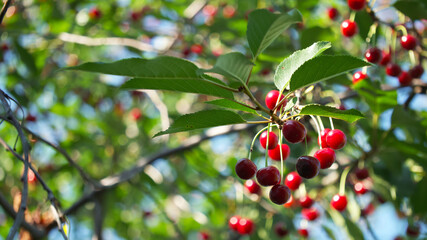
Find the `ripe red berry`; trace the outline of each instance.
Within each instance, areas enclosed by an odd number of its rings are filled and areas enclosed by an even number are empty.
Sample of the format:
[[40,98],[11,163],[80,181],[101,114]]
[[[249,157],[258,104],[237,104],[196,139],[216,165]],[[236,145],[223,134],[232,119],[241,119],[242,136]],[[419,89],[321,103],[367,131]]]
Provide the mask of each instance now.
[[301,142],[305,139],[306,135],[306,129],[304,125],[298,121],[292,120],[288,120],[283,124],[282,131],[284,137],[288,142],[293,143],[297,143]]
[[280,205],[285,204],[289,199],[291,195],[291,191],[290,190],[287,186],[283,185],[276,185],[272,187],[269,194],[270,200],[274,203]]
[[[278,144],[278,139],[277,135],[273,132],[269,132],[268,136],[268,150],[271,150],[275,148]],[[267,131],[263,131],[265,132],[261,133],[260,140],[259,138],[261,146],[265,149],[267,148]]]
[[235,167],[235,171],[238,176],[242,179],[248,179],[252,178],[255,174],[257,170],[257,166],[250,160],[246,158],[243,158],[238,161]]
[[308,231],[306,230],[308,229],[298,229],[298,232],[300,236],[307,238],[309,235]]
[[408,72],[404,71],[402,71],[398,78],[400,85],[405,86],[410,85],[410,84],[412,80],[412,78]]
[[414,238],[418,237],[420,233],[420,227],[417,225],[408,225],[407,229],[406,230],[407,235]]
[[[265,99],[265,103],[267,107],[271,110],[276,106],[277,100],[280,94],[280,92],[276,90],[271,90],[273,91],[268,92]],[[282,107],[286,106],[286,102],[285,100],[281,106]],[[281,101],[284,97],[284,95],[282,94],[279,101]]]
[[302,178],[299,176],[297,172],[291,172],[286,176],[285,181],[285,185],[289,187],[291,190],[295,190],[298,189],[298,188],[302,182]]
[[141,12],[133,11],[132,11],[130,15],[130,16],[133,22],[134,21],[138,21],[141,17],[142,16]]
[[389,63],[388,65],[387,63],[386,69],[386,73],[387,75],[397,77],[401,73],[401,69],[399,65],[393,63]]
[[190,47],[190,51],[196,54],[201,54],[203,51],[203,46],[199,44],[194,44]]
[[7,43],[2,43],[0,46],[1,50],[4,52],[10,49],[9,48],[9,47]]
[[272,160],[280,161],[281,160],[280,149],[281,148],[282,150],[283,161],[284,159],[285,161],[288,157],[290,153],[290,149],[288,145],[286,144],[282,144],[281,146],[278,144],[274,149],[270,150],[268,150],[268,154]]
[[385,66],[389,63],[391,59],[391,55],[390,52],[388,52],[382,51],[382,56],[381,60],[379,64],[383,66]]
[[335,150],[336,150],[340,149],[344,147],[346,143],[346,136],[342,131],[338,129],[334,129],[329,132],[326,138],[327,145],[331,148]]
[[32,184],[36,183],[37,179],[35,173],[30,169],[28,169],[27,177],[28,183]]
[[342,211],[346,208],[347,204],[347,197],[345,195],[341,195],[338,194],[334,195],[331,201],[331,206],[335,209],[339,211]]
[[319,214],[318,210],[317,209],[313,207],[314,208],[306,208],[302,209],[301,213],[304,219],[311,221],[313,221],[318,218]]
[[263,168],[259,169],[256,173],[256,178],[259,184],[263,186],[272,186],[278,184],[279,184],[281,179],[279,170],[274,166],[270,166]]
[[236,10],[233,6],[227,5],[225,8],[224,6],[223,13],[224,18],[231,18],[235,15],[236,11]]
[[288,234],[288,230],[286,228],[284,223],[283,222],[279,222],[275,224],[274,229],[275,232],[277,236],[282,237],[286,236]]
[[358,168],[355,170],[355,174],[356,176],[359,180],[363,180],[369,177],[369,173],[368,169],[364,168]]
[[331,20],[335,20],[338,15],[338,10],[336,8],[330,7],[332,8],[328,8],[327,12],[328,16]]
[[300,197],[299,202],[302,208],[309,208],[313,205],[314,201],[307,195]]
[[34,115],[30,114],[28,114],[26,118],[26,121],[31,122],[35,122],[37,119],[38,118]]
[[102,15],[100,10],[97,8],[95,7],[89,10],[89,15],[90,19],[99,19],[101,16]]
[[134,121],[135,121],[139,120],[142,116],[142,113],[140,109],[138,108],[133,108],[131,111],[131,116]]
[[320,143],[318,138],[318,143],[320,147],[320,144],[322,148],[324,148],[328,147],[326,140],[326,138],[327,134],[332,130],[328,128],[326,128],[322,130],[320,136],[321,134],[320,141],[321,141]]
[[368,206],[367,206],[363,209],[361,211],[361,216],[368,216],[372,214],[374,212],[375,208],[373,204],[371,203],[369,203]]
[[367,78],[367,75],[360,71],[358,71],[353,74],[353,78],[352,80],[353,84],[355,84],[362,80]]
[[415,49],[416,45],[417,45],[417,41],[415,37],[411,35],[408,34],[401,37],[400,42],[402,47],[407,50],[411,50]]
[[260,188],[260,187],[255,181],[251,180],[247,180],[244,185],[248,192],[254,194],[259,194],[261,189]]
[[252,220],[244,218],[241,218],[238,223],[237,230],[241,235],[248,235],[252,233],[254,229],[254,224]]
[[286,202],[283,206],[287,208],[290,208],[295,206],[295,202],[293,196],[291,195],[288,201],[289,202]]
[[316,176],[319,172],[320,166],[320,162],[315,158],[311,156],[302,156],[298,158],[296,165],[296,169],[299,175],[304,178],[309,179],[310,179]]
[[210,237],[209,233],[205,232],[200,232],[199,235],[201,240],[209,240],[210,238]]
[[319,160],[320,164],[320,168],[323,169],[329,168],[335,161],[336,158],[334,150],[330,148],[324,148],[319,150],[314,154],[314,157]]
[[366,58],[368,62],[375,63],[379,62],[382,57],[382,53],[381,52],[378,48],[374,47],[369,49],[365,52],[365,58]]
[[420,78],[424,72],[424,70],[422,66],[420,65],[416,65],[418,66],[415,66],[409,70],[409,74],[410,74],[412,78]]
[[348,5],[350,9],[357,11],[361,10],[365,7],[366,1],[367,0],[347,0]]
[[354,186],[354,190],[356,194],[361,195],[365,194],[368,190],[364,185],[362,182],[357,182]]
[[203,9],[202,11],[204,15],[205,15],[209,17],[213,17],[217,14],[217,10],[218,10],[216,6],[210,5],[206,5]]
[[238,229],[238,225],[239,221],[241,218],[240,216],[236,215],[234,216],[232,216],[229,220],[229,228],[232,230],[237,231]]
[[354,36],[357,32],[358,31],[358,27],[356,23],[354,21],[348,20],[346,20],[342,22],[341,27],[341,33],[346,37],[350,37]]

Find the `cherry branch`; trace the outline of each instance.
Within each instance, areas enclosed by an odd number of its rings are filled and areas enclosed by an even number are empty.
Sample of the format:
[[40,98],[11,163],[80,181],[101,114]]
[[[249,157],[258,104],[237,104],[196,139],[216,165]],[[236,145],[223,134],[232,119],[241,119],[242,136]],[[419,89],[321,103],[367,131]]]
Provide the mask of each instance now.
[[12,1],[13,0],[7,0],[3,6],[0,12],[0,25],[3,21],[4,17],[5,16],[10,5]]

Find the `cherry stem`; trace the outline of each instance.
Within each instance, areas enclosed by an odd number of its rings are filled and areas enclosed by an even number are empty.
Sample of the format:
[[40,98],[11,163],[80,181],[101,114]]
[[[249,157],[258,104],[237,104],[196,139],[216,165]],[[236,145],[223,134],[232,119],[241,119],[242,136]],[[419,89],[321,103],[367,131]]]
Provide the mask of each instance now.
[[333,121],[331,117],[329,117],[331,128],[331,130],[334,130],[334,126]]
[[398,25],[395,27],[397,32],[399,29],[401,31],[403,35],[407,35],[408,33],[407,34],[407,29],[402,25]]
[[321,150],[322,148],[321,133],[321,132],[318,121],[316,119],[313,115],[310,115],[310,116],[313,120],[315,124],[317,130],[318,136],[319,146]]
[[352,11],[349,18],[350,21],[354,22],[355,17],[356,13],[355,11]]
[[265,127],[258,132],[253,139],[251,145],[248,157],[248,159],[252,160],[251,157],[251,156],[253,149],[254,144],[259,135],[268,128],[268,127],[269,126]]
[[342,173],[340,181],[339,190],[339,194],[341,195],[345,195],[345,187],[346,179],[351,168],[349,167],[351,166],[349,166],[345,168]]
[[270,134],[269,134],[271,130],[271,123],[269,123],[267,127],[267,137],[265,156],[265,167],[269,166],[268,165],[268,156],[269,142],[269,138]]
[[279,147],[281,163],[281,181],[285,182],[284,181],[283,179],[284,173],[284,162],[282,150],[282,131],[280,131],[280,129],[278,125],[276,125],[279,130]]
[[[372,24],[368,33],[367,37],[366,42],[370,44],[371,42],[372,36],[376,34],[377,27],[378,23],[373,23],[375,24]],[[373,44],[370,45],[375,45],[375,37],[373,43]]]
[[395,52],[396,46],[397,37],[397,33],[396,31],[392,31],[392,40],[391,38],[392,44],[391,43],[392,48],[393,58],[393,62],[395,62],[396,56]]
[[301,183],[300,188],[299,186],[301,196],[306,196],[307,195],[306,188],[304,183]]
[[416,61],[414,51],[412,50],[409,51],[410,60],[413,65],[416,65]]
[[324,130],[324,126],[320,116],[317,115],[316,117],[320,125],[321,130]]

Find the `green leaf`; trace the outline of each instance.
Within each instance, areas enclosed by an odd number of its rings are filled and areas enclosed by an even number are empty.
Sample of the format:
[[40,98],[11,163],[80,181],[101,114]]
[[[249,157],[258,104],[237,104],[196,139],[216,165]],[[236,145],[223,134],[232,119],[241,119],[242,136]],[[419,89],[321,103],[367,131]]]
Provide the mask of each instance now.
[[427,177],[424,177],[421,181],[416,184],[416,188],[413,195],[411,197],[410,201],[413,208],[414,213],[418,214],[422,214],[427,213],[427,204],[425,204],[425,199],[427,199]]
[[322,225],[322,227],[325,231],[330,239],[334,240],[336,239],[334,234],[333,230],[328,227],[324,225]]
[[162,56],[157,58],[148,60],[147,59],[133,58],[121,60],[110,63],[87,63],[74,67],[66,68],[70,70],[77,70],[107,74],[135,77],[137,77],[128,81],[121,86],[122,89],[145,89],[168,90],[209,95],[226,98],[233,99],[233,93],[216,85],[225,85],[219,81],[215,81],[211,79],[207,80],[197,73],[198,67],[187,60],[166,56]]
[[380,86],[374,86],[368,79],[364,79],[366,80],[360,81],[354,85],[354,89],[359,93],[369,106],[373,112],[379,114],[388,109],[397,106],[397,91],[385,91],[381,90]]
[[350,238],[356,240],[364,240],[364,236],[362,231],[360,229],[356,224],[346,217],[344,217],[348,233]]
[[274,82],[279,91],[283,89],[288,85],[291,78],[295,71],[302,65],[307,61],[315,57],[327,49],[331,47],[330,42],[318,42],[313,44],[309,47],[295,52],[280,63],[276,70],[274,78]]
[[234,52],[223,55],[221,55],[216,62],[213,68],[206,70],[200,70],[206,72],[211,72],[220,74],[224,76],[232,78],[240,81],[245,84],[251,72],[252,68],[254,64],[242,54],[238,52]]
[[425,0],[424,2],[417,0],[398,0],[392,5],[399,11],[413,20],[422,19],[426,17],[427,15],[427,3]]
[[245,123],[245,119],[244,121],[239,114],[226,110],[206,110],[190,114],[184,115],[175,120],[174,122],[167,130],[157,133],[154,137],[166,134],[193,130],[198,129],[227,125],[234,124]]
[[241,111],[243,111],[254,114],[256,114],[258,113],[254,110],[250,108],[244,106],[236,102],[225,99],[219,99],[211,101],[206,102],[206,103],[222,107],[236,110]]
[[249,14],[247,31],[246,33],[249,45],[253,55],[254,59],[266,48],[287,28],[293,23],[302,22],[302,17],[301,13],[297,10],[292,10],[287,13],[279,14],[275,14],[265,9],[259,9],[253,11]]
[[343,120],[352,123],[360,119],[364,118],[364,115],[357,110],[355,109],[345,110],[341,110],[333,107],[325,106],[314,104],[304,106],[299,114],[306,115],[316,115],[325,117],[329,117]]
[[372,64],[352,56],[347,55],[331,56],[326,55],[324,56],[319,56],[307,61],[299,68],[295,71],[290,80],[290,91],[294,91],[298,89],[320,81],[326,80],[344,73],[352,70],[366,66],[371,66]]
[[314,43],[318,41],[330,41],[332,42],[336,40],[336,34],[334,34],[334,32],[332,28],[328,27],[323,27],[316,26],[309,28],[304,28],[306,29],[302,30],[300,40],[301,48],[305,48],[308,47]]
[[[373,23],[374,23],[370,15],[367,11],[357,11],[355,17],[355,21],[358,27],[358,33],[362,39],[366,39],[366,38]],[[372,38],[376,38],[375,34]],[[377,33],[379,30],[380,29],[377,29]]]

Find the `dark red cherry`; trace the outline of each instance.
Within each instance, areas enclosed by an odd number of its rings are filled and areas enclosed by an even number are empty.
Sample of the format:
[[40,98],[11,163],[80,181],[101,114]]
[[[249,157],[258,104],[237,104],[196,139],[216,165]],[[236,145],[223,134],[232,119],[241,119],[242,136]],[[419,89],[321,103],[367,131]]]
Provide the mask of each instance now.
[[[272,90],[266,95],[265,102],[266,106],[271,110],[276,106],[277,100],[279,98],[280,92],[276,90]],[[279,101],[281,101],[284,97],[284,95],[282,94]],[[284,101],[281,106],[286,106],[286,101]]]
[[365,194],[368,190],[364,185],[362,182],[357,182],[354,186],[354,190],[356,194],[361,195]]
[[338,194],[334,195],[331,201],[331,206],[335,209],[339,211],[342,211],[346,208],[347,204],[347,197],[345,195],[341,195]]
[[361,216],[368,216],[372,214],[374,212],[375,208],[373,204],[371,203],[369,203],[368,206],[367,206],[363,209],[361,211]]
[[353,84],[355,84],[362,80],[367,78],[367,75],[360,71],[358,71],[353,74],[353,78],[352,80]]
[[383,66],[385,66],[389,63],[391,59],[391,55],[390,52],[388,52],[382,51],[382,56],[381,60],[379,64]]
[[299,202],[302,208],[309,208],[313,205],[314,201],[307,195],[300,197]]
[[241,235],[248,235],[252,233],[254,229],[254,224],[252,220],[244,218],[241,218],[238,223],[237,230]]
[[320,141],[318,138],[319,147],[321,144],[322,149],[323,148],[329,147],[327,146],[326,137],[330,130],[332,129],[326,128],[322,130],[320,136],[321,134]]
[[26,118],[26,121],[31,122],[36,122],[37,118],[35,115],[29,114],[28,114]]
[[408,225],[407,229],[406,230],[407,235],[413,238],[415,238],[419,236],[420,232],[420,227],[417,225]]
[[344,147],[346,143],[346,136],[342,131],[338,129],[334,129],[329,132],[326,138],[327,145],[331,148],[335,150],[336,150],[340,149]]
[[342,22],[341,27],[341,33],[346,37],[350,37],[354,36],[357,32],[358,31],[358,27],[356,23],[354,21],[348,20],[346,20]]
[[305,238],[306,238],[310,235],[309,234],[307,229],[298,229],[298,231],[299,235]]
[[347,0],[348,5],[350,9],[357,11],[361,10],[365,7],[366,1],[367,0]]
[[[278,144],[274,149],[270,150],[268,150],[268,154],[271,159],[276,161],[280,161],[281,160],[280,149],[280,145]],[[290,153],[290,149],[288,145],[287,144],[283,144],[281,145],[283,160],[286,160],[288,157]]]
[[338,10],[336,8],[330,7],[332,8],[328,8],[327,12],[328,16],[331,20],[335,20],[338,15]]
[[282,131],[284,137],[288,142],[293,143],[297,143],[301,142],[305,139],[306,135],[306,129],[304,125],[298,121],[292,120],[288,120],[283,124]]
[[200,239],[205,240],[209,240],[210,238],[210,234],[206,232],[201,232],[199,233]]
[[392,76],[397,77],[401,73],[401,69],[399,65],[393,63],[389,63],[388,65],[387,63],[386,69],[386,73],[388,76]]
[[320,164],[320,168],[323,169],[329,168],[335,161],[336,158],[334,150],[330,148],[324,148],[319,150],[314,154],[314,157],[319,160]]
[[417,41],[415,37],[411,35],[408,34],[401,37],[400,42],[402,47],[407,50],[411,50],[415,49],[416,45],[417,45]]
[[102,15],[101,11],[96,7],[95,7],[91,9],[90,8],[89,15],[90,19],[99,19]]
[[244,185],[245,185],[245,187],[249,193],[255,194],[259,194],[261,189],[260,188],[260,187],[255,181],[251,180],[247,180]]
[[263,131],[265,132],[261,133],[260,139],[260,143],[263,148],[266,149],[267,147],[267,136],[269,136],[268,141],[268,149],[270,150],[275,148],[278,144],[278,139],[277,135],[273,132],[269,132],[269,135],[267,135],[267,131]]
[[264,168],[259,169],[256,173],[256,177],[259,184],[263,186],[272,186],[278,184],[279,184],[281,179],[279,170],[275,167],[273,166],[269,166]]
[[420,65],[416,65],[418,66],[415,66],[409,70],[409,74],[410,74],[412,78],[420,78],[424,72],[424,70],[422,66]]
[[408,72],[404,71],[402,71],[398,78],[399,82],[401,86],[406,86],[411,84],[412,80],[412,78]]
[[311,156],[302,156],[298,158],[296,165],[296,169],[299,175],[304,178],[309,179],[310,179],[316,176],[319,172],[320,166],[320,162],[315,158]]
[[274,203],[280,205],[285,204],[289,199],[291,195],[291,191],[290,190],[287,186],[283,185],[276,185],[272,187],[269,194],[270,200]]
[[286,176],[285,181],[285,185],[289,187],[291,190],[295,190],[299,188],[300,184],[302,183],[302,179],[298,174],[297,172],[291,172]]
[[237,215],[233,216],[229,219],[229,228],[232,230],[237,231],[238,227],[239,219],[240,221],[241,217]]
[[288,230],[286,228],[284,223],[283,222],[279,222],[275,224],[274,229],[275,232],[277,236],[282,237],[286,236],[288,234]]
[[319,214],[318,210],[316,208],[312,207],[313,208],[306,208],[302,209],[302,211],[301,213],[304,219],[311,221],[313,221],[318,218]]
[[366,58],[368,62],[375,63],[379,62],[382,57],[382,53],[381,52],[378,48],[374,47],[369,49],[365,52],[365,58]]
[[242,158],[244,159],[239,160],[236,165],[235,167],[235,171],[238,176],[242,179],[248,179],[252,178],[255,174],[257,170],[257,166],[250,160],[246,158]]
[[201,54],[203,51],[203,46],[199,44],[194,44],[190,47],[190,51],[196,54]]
[[368,169],[364,168],[358,168],[355,170],[355,174],[356,176],[359,180],[363,180],[369,177],[369,173]]

